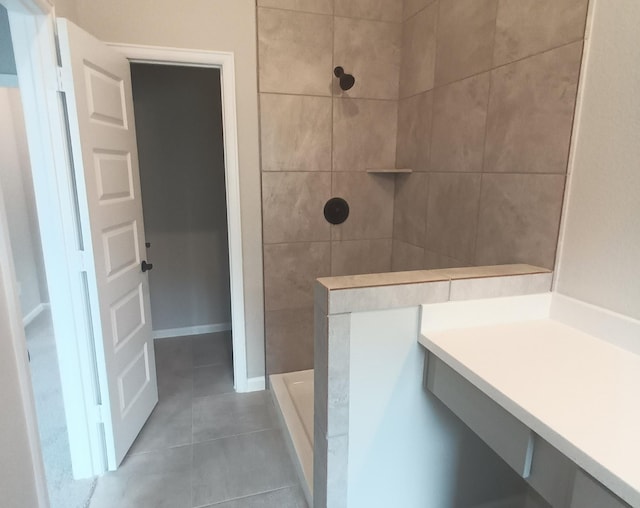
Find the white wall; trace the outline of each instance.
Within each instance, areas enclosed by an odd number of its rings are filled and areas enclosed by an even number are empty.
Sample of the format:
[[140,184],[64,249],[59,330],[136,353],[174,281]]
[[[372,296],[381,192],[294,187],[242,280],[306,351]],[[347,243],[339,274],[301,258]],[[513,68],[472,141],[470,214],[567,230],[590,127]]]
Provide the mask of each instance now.
[[228,324],[231,320],[222,110],[219,70],[194,67],[180,67],[161,65],[133,64],[132,78],[146,239],[151,245],[146,257],[155,265],[149,276],[153,330],[163,330],[195,326]]
[[456,508],[470,506],[520,493],[527,487],[522,480],[456,417],[423,387],[424,350],[417,342],[420,316],[418,307],[404,309],[357,313],[351,316],[350,354],[348,496],[348,508],[384,508],[394,506],[406,508]]
[[261,200],[259,154],[257,87],[256,18],[255,0],[190,0],[186,3],[167,0],[111,0],[107,2],[90,0],[76,0],[78,24],[102,40],[113,42],[233,52],[235,56],[241,205],[243,236],[248,373],[249,377],[264,375],[264,313],[263,298]]
[[20,290],[20,300],[23,317],[29,315],[47,300],[41,247],[37,222],[29,157],[27,150],[26,135],[19,92],[18,88],[0,88],[0,181],[8,216],[8,222],[16,274]]
[[556,285],[559,292],[640,320],[640,43],[638,35],[640,24],[640,2],[636,0],[591,0],[591,25],[587,35],[585,62],[583,68],[567,203],[565,213]]
[[[36,486],[29,440],[26,430],[25,410],[22,399],[18,378],[16,356],[10,336],[16,331],[9,329],[9,312],[13,311],[8,304],[5,293],[0,290],[0,354],[0,406],[2,410],[0,414],[0,466],[3,472],[0,476],[0,495],[2,499],[2,506],[9,508],[37,507]],[[8,274],[0,269],[0,289],[5,281]]]

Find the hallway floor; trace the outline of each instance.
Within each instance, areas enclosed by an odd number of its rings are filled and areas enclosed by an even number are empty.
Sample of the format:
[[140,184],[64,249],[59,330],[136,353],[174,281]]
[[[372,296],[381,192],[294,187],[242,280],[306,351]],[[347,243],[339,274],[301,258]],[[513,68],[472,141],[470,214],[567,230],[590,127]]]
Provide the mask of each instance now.
[[73,480],[68,435],[54,331],[50,311],[47,309],[39,314],[32,322],[25,327],[25,332],[30,359],[30,370],[43,459],[51,508],[86,508],[89,504],[95,484],[95,479]]
[[279,427],[269,391],[240,394],[233,392],[231,341],[230,332],[155,340],[159,402],[118,471],[100,477],[91,504],[91,508],[190,508],[199,507],[234,508],[307,508],[306,503]]

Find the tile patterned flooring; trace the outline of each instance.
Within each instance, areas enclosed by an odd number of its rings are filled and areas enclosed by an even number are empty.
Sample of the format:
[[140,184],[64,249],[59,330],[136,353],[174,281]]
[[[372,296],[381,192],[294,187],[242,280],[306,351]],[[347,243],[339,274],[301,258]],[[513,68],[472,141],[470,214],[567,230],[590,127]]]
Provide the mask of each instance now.
[[308,508],[284,441],[269,391],[240,394],[233,392],[230,333],[224,332],[197,336],[157,340],[155,344],[159,402],[118,471],[100,477],[90,507],[97,508]]

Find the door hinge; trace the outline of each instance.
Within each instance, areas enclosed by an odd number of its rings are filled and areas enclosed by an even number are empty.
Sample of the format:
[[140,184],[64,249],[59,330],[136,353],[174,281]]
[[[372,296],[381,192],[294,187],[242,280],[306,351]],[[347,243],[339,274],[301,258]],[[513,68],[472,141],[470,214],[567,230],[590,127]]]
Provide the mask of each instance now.
[[87,264],[88,256],[86,252],[87,251],[76,251],[76,265],[79,271],[82,272],[86,272],[88,267],[88,262]]
[[69,74],[68,69],[61,67],[57,67],[57,75],[58,87],[57,91],[65,93],[68,92],[69,88],[67,85],[69,82]]
[[61,92],[65,92],[64,81],[63,75],[63,71],[62,67],[58,67],[57,70],[57,82],[58,86],[57,91]]

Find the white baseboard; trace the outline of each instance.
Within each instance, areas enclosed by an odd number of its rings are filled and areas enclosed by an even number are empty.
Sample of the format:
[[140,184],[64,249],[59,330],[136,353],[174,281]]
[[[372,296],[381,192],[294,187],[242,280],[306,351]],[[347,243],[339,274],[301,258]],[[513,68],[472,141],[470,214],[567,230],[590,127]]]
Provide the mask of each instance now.
[[172,338],[184,336],[197,335],[227,331],[232,330],[232,325],[229,321],[228,323],[222,323],[203,325],[199,325],[187,327],[156,330],[152,331],[152,335],[153,339],[157,339]]
[[266,389],[266,382],[264,376],[260,376],[258,377],[248,378],[246,388],[247,386],[247,392],[261,391]]
[[50,307],[50,303],[40,303],[31,311],[27,315],[23,317],[23,326],[27,326],[36,319],[39,315]]

